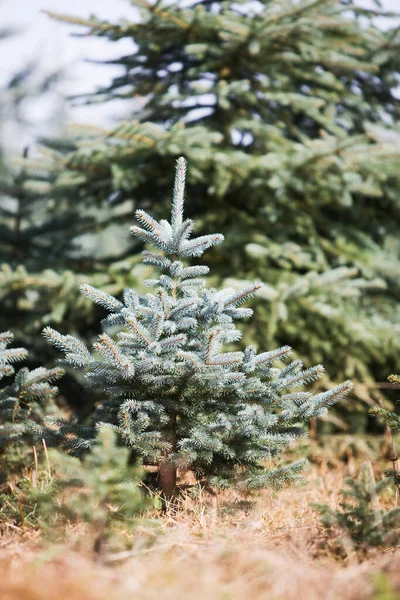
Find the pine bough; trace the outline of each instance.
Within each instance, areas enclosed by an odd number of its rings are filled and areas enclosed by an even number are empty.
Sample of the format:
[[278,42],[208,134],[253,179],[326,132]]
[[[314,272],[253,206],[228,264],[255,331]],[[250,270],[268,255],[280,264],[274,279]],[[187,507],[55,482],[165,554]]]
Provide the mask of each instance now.
[[303,424],[312,418],[325,414],[328,408],[349,392],[352,383],[346,382],[328,391],[313,395],[298,388],[319,378],[324,370],[320,365],[304,370],[301,361],[296,360],[283,368],[276,368],[276,363],[287,358],[292,350],[287,346],[260,354],[252,345],[241,351],[225,351],[226,346],[238,341],[241,336],[233,321],[251,317],[252,310],[242,306],[254,297],[262,284],[255,283],[240,291],[207,289],[202,278],[210,270],[205,266],[186,266],[184,260],[199,257],[209,248],[224,241],[220,234],[191,237],[194,221],[183,218],[186,161],[181,157],[177,162],[171,221],[157,221],[142,210],[135,212],[139,226],[131,227],[131,234],[156,248],[156,252],[143,251],[143,264],[159,269],[160,277],[143,282],[155,291],[142,296],[132,289],[126,289],[122,301],[88,285],[81,286],[82,293],[109,311],[103,325],[120,329],[113,340],[107,332],[100,335],[92,353],[75,337],[61,334],[47,326],[44,335],[65,353],[65,362],[73,367],[84,369],[88,386],[101,390],[105,398],[97,408],[89,425],[58,421],[58,433],[71,451],[78,454],[93,446],[97,427],[107,425],[114,429],[120,442],[130,447],[139,462],[158,465],[160,487],[167,498],[176,492],[177,473],[188,469],[195,473],[198,480],[220,487],[235,485],[250,489],[272,486],[279,487],[297,478],[304,465],[302,460],[286,466],[273,459],[298,436],[304,434]]
[[[396,412],[388,410],[377,406],[373,406],[369,412],[378,418],[381,422],[386,424],[392,429],[396,431],[400,431],[400,416]],[[389,381],[396,385],[400,385],[400,376],[391,374],[388,378]]]

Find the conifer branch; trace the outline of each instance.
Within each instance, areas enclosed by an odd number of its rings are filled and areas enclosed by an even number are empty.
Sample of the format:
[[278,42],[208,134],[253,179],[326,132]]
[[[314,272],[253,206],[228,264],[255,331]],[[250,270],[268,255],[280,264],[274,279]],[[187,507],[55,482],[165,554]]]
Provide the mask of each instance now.
[[181,228],[183,220],[184,194],[186,175],[186,162],[185,158],[181,157],[177,159],[175,180],[173,194],[173,198],[171,216],[171,224],[174,235],[176,235],[179,229]]
[[92,301],[109,310],[118,311],[122,309],[124,305],[120,302],[110,295],[95,288],[90,285],[86,284],[82,284],[80,287],[81,293],[92,300]]

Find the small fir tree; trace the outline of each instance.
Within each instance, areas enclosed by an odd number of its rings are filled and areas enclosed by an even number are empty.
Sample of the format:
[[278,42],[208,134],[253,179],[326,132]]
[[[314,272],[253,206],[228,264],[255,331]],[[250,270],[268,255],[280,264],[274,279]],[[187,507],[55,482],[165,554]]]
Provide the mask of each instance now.
[[0,333],[0,380],[5,379],[5,385],[0,390],[0,479],[4,480],[9,470],[19,469],[26,461],[27,455],[26,448],[31,448],[35,442],[44,420],[45,413],[49,414],[49,407],[58,391],[53,382],[61,377],[63,371],[59,368],[49,369],[40,367],[30,371],[27,367],[20,369],[16,374],[13,364],[22,360],[27,357],[27,351],[23,348],[8,348],[14,337],[11,332]]
[[201,256],[207,249],[224,240],[220,233],[190,238],[195,222],[183,219],[186,161],[181,157],[178,161],[170,222],[157,221],[142,210],[135,212],[139,225],[131,227],[131,233],[156,247],[157,252],[143,251],[143,264],[160,269],[159,278],[144,281],[147,286],[156,288],[156,292],[140,296],[132,289],[125,289],[123,302],[88,285],[81,286],[83,294],[109,311],[105,325],[121,327],[116,341],[106,333],[100,335],[92,355],[81,341],[72,336],[65,336],[48,327],[44,333],[50,342],[64,351],[67,364],[85,369],[88,386],[103,390],[103,401],[96,409],[90,427],[66,422],[60,424],[59,433],[76,452],[92,446],[97,425],[107,424],[115,430],[120,441],[130,447],[138,460],[158,465],[160,487],[167,498],[176,492],[177,470],[193,470],[199,479],[218,486],[227,486],[235,483],[249,489],[273,485],[278,487],[296,478],[303,467],[302,460],[286,466],[269,462],[295,438],[305,432],[301,426],[311,418],[323,415],[329,407],[349,392],[352,383],[346,382],[331,390],[317,394],[297,391],[300,386],[319,378],[323,370],[321,364],[305,370],[298,359],[280,370],[272,365],[291,354],[288,346],[259,354],[253,345],[242,351],[223,351],[223,347],[238,341],[242,335],[234,324],[234,320],[251,317],[252,310],[241,306],[254,297],[261,287],[261,283],[254,283],[239,291],[230,288],[219,290],[206,288],[201,276],[209,272],[206,266],[185,266],[186,259]]
[[82,461],[75,457],[65,455],[52,448],[48,454],[51,467],[51,478],[44,487],[31,487],[25,498],[27,505],[36,505],[36,512],[42,528],[51,534],[62,529],[62,524],[86,522],[93,539],[94,552],[100,553],[120,522],[123,522],[125,531],[130,524],[134,526],[136,520],[148,505],[140,486],[142,474],[139,469],[132,470],[128,448],[117,447],[115,433],[109,428],[101,428],[91,451],[87,453]]
[[[385,424],[386,430],[386,434],[390,444],[389,455],[390,460],[392,461],[393,467],[385,471],[386,475],[392,478],[394,484],[400,492],[400,477],[398,457],[395,446],[395,443],[392,436],[393,431],[396,432],[400,431],[400,416],[394,411],[384,408],[381,406],[375,406],[370,409],[370,414],[375,415],[381,423]],[[390,382],[399,386],[400,386],[400,376],[392,374],[387,378]]]
[[338,511],[326,505],[313,504],[313,507],[320,513],[323,524],[339,533],[336,543],[347,552],[356,549],[367,550],[370,546],[392,545],[397,544],[400,538],[400,507],[389,510],[382,508],[379,498],[391,482],[390,478],[386,478],[376,483],[371,463],[366,463],[362,465],[359,481],[349,478],[345,480],[347,487],[341,491],[343,500]]

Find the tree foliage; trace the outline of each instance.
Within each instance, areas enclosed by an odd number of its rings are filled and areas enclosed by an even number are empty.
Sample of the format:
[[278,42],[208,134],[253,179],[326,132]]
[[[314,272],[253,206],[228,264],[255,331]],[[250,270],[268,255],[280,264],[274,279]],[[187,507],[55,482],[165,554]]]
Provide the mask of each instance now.
[[120,328],[115,340],[107,333],[100,334],[91,354],[82,341],[47,327],[44,332],[48,340],[63,351],[67,364],[84,370],[88,386],[103,391],[103,400],[96,409],[90,426],[58,421],[58,434],[72,451],[80,452],[92,445],[97,425],[109,424],[115,431],[120,441],[132,449],[137,460],[159,466],[160,487],[168,498],[176,492],[177,470],[193,470],[199,479],[218,486],[239,485],[250,489],[273,485],[278,487],[296,478],[303,465],[302,461],[288,465],[270,463],[293,439],[305,433],[301,425],[311,418],[324,415],[329,407],[347,394],[352,387],[349,381],[317,395],[298,391],[299,387],[318,379],[323,371],[321,364],[305,370],[301,361],[296,360],[281,369],[274,366],[291,354],[289,346],[260,353],[251,345],[243,351],[230,350],[230,346],[242,337],[233,321],[251,317],[252,309],[242,307],[262,288],[261,283],[253,283],[240,290],[206,288],[201,276],[208,273],[208,266],[185,266],[185,260],[199,256],[224,239],[220,234],[191,237],[194,226],[192,219],[183,219],[184,191],[186,164],[182,157],[177,164],[171,219],[158,221],[142,210],[135,212],[139,226],[130,227],[133,234],[156,248],[156,252],[143,251],[143,264],[158,269],[159,277],[145,280],[144,285],[156,290],[141,297],[134,289],[125,289],[123,302],[89,285],[82,285],[81,292],[108,311],[105,326]]
[[[31,136],[35,128],[29,116],[32,103],[48,102],[57,96],[57,85],[62,78],[61,72],[45,72],[36,58],[14,73],[2,86],[0,102],[0,304],[0,331],[10,328],[18,344],[29,346],[29,365],[33,367],[50,363],[55,358],[39,334],[44,326],[50,324],[82,334],[88,339],[97,332],[92,330],[97,318],[90,309],[90,303],[78,295],[79,285],[90,278],[91,283],[113,293],[119,293],[123,285],[132,284],[135,279],[128,274],[133,264],[114,260],[112,265],[104,264],[97,249],[105,244],[100,233],[108,219],[107,209],[97,210],[61,192],[57,193],[51,189],[50,172],[43,178],[40,165],[47,155],[22,146],[24,138]],[[80,397],[82,391],[77,380],[64,379],[61,384],[64,397],[73,405],[76,397]],[[47,117],[59,131],[62,120],[56,111]],[[18,155],[13,154],[19,145]],[[43,118],[43,128],[48,120]]]
[[108,541],[112,538],[118,523],[124,523],[125,532],[135,525],[137,519],[148,505],[140,486],[142,472],[130,464],[128,448],[117,447],[115,433],[109,428],[101,428],[92,449],[81,461],[77,458],[63,454],[54,449],[49,451],[49,462],[52,470],[51,477],[45,486],[31,488],[26,498],[27,502],[36,506],[37,517],[43,529],[49,533],[63,530],[63,524],[88,523],[90,534],[93,538],[93,548],[96,553],[100,553]]
[[[386,424],[392,429],[396,431],[400,431],[400,416],[393,411],[384,408],[379,406],[370,408],[370,413],[377,417],[381,422]],[[388,380],[395,384],[400,385],[400,377],[397,375],[392,375],[388,377]]]
[[[0,477],[3,481],[10,470],[16,469],[19,471],[26,462],[27,458],[27,447],[31,452],[31,447],[36,443],[37,434],[44,422],[44,415],[55,411],[50,408],[59,389],[52,384],[63,375],[61,368],[47,369],[40,367],[30,371],[27,367],[19,369],[16,374],[13,364],[27,358],[27,351],[23,348],[8,348],[9,344],[13,341],[13,334],[8,331],[0,334],[0,380],[4,379],[3,386],[0,390]],[[28,460],[32,462],[32,458]]]
[[331,529],[335,530],[339,535],[337,542],[342,549],[348,552],[357,549],[367,550],[370,546],[394,545],[398,543],[400,532],[400,507],[387,510],[382,508],[379,499],[383,492],[391,484],[391,478],[386,478],[376,483],[371,464],[367,463],[362,465],[359,481],[352,478],[346,479],[347,487],[341,491],[343,500],[338,511],[326,505],[312,505],[320,513],[323,524]]
[[111,202],[114,207],[151,206],[157,217],[163,213],[169,161],[181,153],[191,160],[188,188],[191,199],[188,216],[197,216],[203,233],[213,226],[225,232],[226,245],[210,255],[216,277],[240,288],[241,281],[257,278],[265,283],[256,316],[244,339],[272,345],[290,341],[310,364],[322,361],[329,365],[332,377],[350,376],[365,382],[357,387],[358,397],[371,398],[367,389],[398,349],[399,297],[399,134],[398,130],[399,104],[396,96],[400,35],[397,27],[378,28],[379,10],[366,10],[354,3],[337,0],[236,2],[205,0],[191,3],[134,1],[138,11],[119,23],[51,14],[76,27],[85,27],[86,35],[106,38],[113,42],[129,38],[135,45],[132,52],[108,62],[124,69],[109,85],[83,98],[83,102],[124,100],[132,117],[107,130],[84,128],[69,140],[74,147],[67,152],[57,152],[57,142],[52,145],[57,162],[52,174],[54,188],[96,203]]

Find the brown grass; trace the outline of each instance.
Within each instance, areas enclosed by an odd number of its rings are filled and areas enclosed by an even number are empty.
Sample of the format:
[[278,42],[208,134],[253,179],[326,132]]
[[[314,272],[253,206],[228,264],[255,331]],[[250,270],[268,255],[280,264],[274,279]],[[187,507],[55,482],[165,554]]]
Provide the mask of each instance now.
[[[374,550],[363,556],[351,553],[344,559],[320,542],[327,541],[327,532],[321,527],[318,516],[310,507],[310,502],[320,502],[335,506],[340,502],[339,490],[343,487],[344,478],[357,472],[360,462],[368,458],[369,448],[361,446],[361,450],[344,451],[345,461],[338,461],[339,451],[311,449],[315,462],[308,472],[306,485],[285,490],[279,493],[265,492],[245,502],[238,494],[231,493],[212,498],[200,495],[196,500],[186,497],[168,511],[161,523],[161,532],[149,543],[154,533],[138,532],[132,539],[126,533],[127,549],[111,552],[95,558],[89,553],[90,544],[76,543],[83,531],[68,531],[67,542],[48,545],[37,532],[9,532],[0,539],[0,600],[152,600],[159,599],[214,600],[258,599],[273,600],[393,600],[400,597],[400,552],[395,549]],[[385,500],[388,506],[393,506],[397,498],[389,495]],[[383,463],[378,461],[374,463],[378,476]]]

